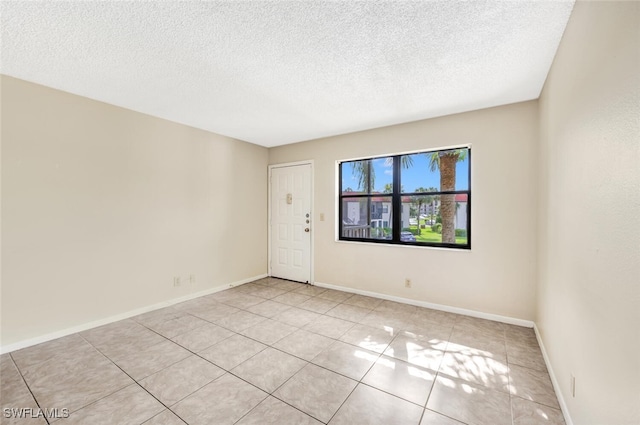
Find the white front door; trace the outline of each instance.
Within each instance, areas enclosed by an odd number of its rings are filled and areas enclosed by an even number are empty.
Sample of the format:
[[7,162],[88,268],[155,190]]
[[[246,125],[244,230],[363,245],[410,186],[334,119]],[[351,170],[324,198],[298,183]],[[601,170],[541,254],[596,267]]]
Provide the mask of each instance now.
[[285,166],[275,166],[270,169],[270,276],[308,283],[311,282],[311,242],[312,220],[311,201],[312,197],[311,164]]

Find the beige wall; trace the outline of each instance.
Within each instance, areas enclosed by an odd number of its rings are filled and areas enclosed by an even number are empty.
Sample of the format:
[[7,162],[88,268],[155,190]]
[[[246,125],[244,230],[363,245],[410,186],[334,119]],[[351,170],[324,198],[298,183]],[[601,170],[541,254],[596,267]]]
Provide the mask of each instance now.
[[[266,273],[267,269],[266,202],[267,149],[73,95],[3,76],[2,89],[2,346]],[[184,281],[191,274],[196,274],[196,284],[173,288],[173,276],[181,276]]]
[[[339,136],[269,149],[269,163],[274,164],[310,159],[314,159],[315,278],[317,282],[330,284],[527,320],[534,320],[535,305],[537,176],[537,102],[533,101]],[[345,159],[472,143],[472,251],[375,245],[335,241],[336,211],[336,161]],[[412,279],[412,289],[404,288],[404,281],[407,277]],[[318,221],[320,213],[325,214],[325,222]]]
[[[575,7],[540,99],[541,152],[539,273],[537,323],[553,369],[574,424],[640,424],[640,92],[640,2],[587,2],[579,1]],[[571,397],[570,374],[576,376],[576,397]]]

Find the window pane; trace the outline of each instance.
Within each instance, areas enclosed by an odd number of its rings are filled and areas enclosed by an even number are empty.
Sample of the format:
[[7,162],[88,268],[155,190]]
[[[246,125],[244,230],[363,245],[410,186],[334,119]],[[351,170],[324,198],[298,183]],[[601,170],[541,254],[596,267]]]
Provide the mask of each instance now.
[[367,159],[362,161],[357,161],[343,162],[341,165],[342,176],[341,187],[342,192],[366,193],[367,189],[366,185],[368,178],[368,163]]
[[370,222],[371,229],[370,236],[371,238],[382,239],[391,239],[392,235],[392,223],[393,219],[392,210],[392,198],[390,197],[377,196],[371,198],[370,209],[371,209]]
[[402,227],[401,241],[411,241],[412,235],[416,242],[437,243],[449,243],[463,245],[467,245],[467,227],[468,199],[467,194],[456,194],[454,195],[435,195],[403,196],[402,201],[402,211],[401,215]]
[[403,193],[422,192],[430,192],[450,190],[468,190],[469,174],[469,149],[456,149],[452,150],[403,155],[401,159],[401,184]]
[[367,214],[369,198],[343,198],[342,202],[343,226],[368,226],[368,214]]
[[372,171],[370,177],[372,193],[392,193],[393,189],[393,159],[389,157],[390,158],[378,158],[371,160]]
[[342,199],[342,209],[343,213],[342,230],[342,236],[351,238],[376,239],[390,239],[392,235],[392,222],[393,218],[392,213],[391,197],[381,197],[353,198],[346,197]]
[[[342,170],[342,178],[341,187],[343,192],[365,193],[391,193],[393,189],[393,158],[376,158],[369,160],[349,161],[341,164]],[[368,192],[368,187],[372,189]]]

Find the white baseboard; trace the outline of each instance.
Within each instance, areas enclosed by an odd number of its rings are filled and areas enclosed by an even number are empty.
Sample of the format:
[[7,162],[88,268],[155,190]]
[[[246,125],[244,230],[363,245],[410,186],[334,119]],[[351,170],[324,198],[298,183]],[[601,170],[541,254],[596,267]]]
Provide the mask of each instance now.
[[21,341],[0,347],[0,354],[7,353],[38,344],[60,338],[65,336],[108,324],[172,305],[192,299],[211,294],[267,277],[267,273],[211,288],[151,305],[132,310],[122,313],[50,333]]
[[394,301],[421,307],[453,313],[505,323],[530,328],[534,327],[534,322],[532,321],[505,316],[454,307],[417,300],[372,292],[319,282],[315,281],[314,285],[330,289],[340,290],[340,291],[358,294],[386,300]]
[[553,387],[561,408],[565,421],[566,425],[573,425],[573,422],[570,416],[569,410],[567,405],[555,374],[548,356],[543,342],[541,336],[537,327],[534,322],[534,328],[535,334],[543,356]]

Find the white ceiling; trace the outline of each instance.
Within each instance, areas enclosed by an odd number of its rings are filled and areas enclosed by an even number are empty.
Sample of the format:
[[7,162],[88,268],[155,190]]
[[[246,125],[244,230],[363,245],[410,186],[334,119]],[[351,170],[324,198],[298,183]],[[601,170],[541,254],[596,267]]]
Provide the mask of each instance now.
[[176,1],[148,2],[49,2],[1,1],[2,44],[1,73],[264,146],[273,146],[538,98],[573,6],[573,1],[237,1],[180,2]]

